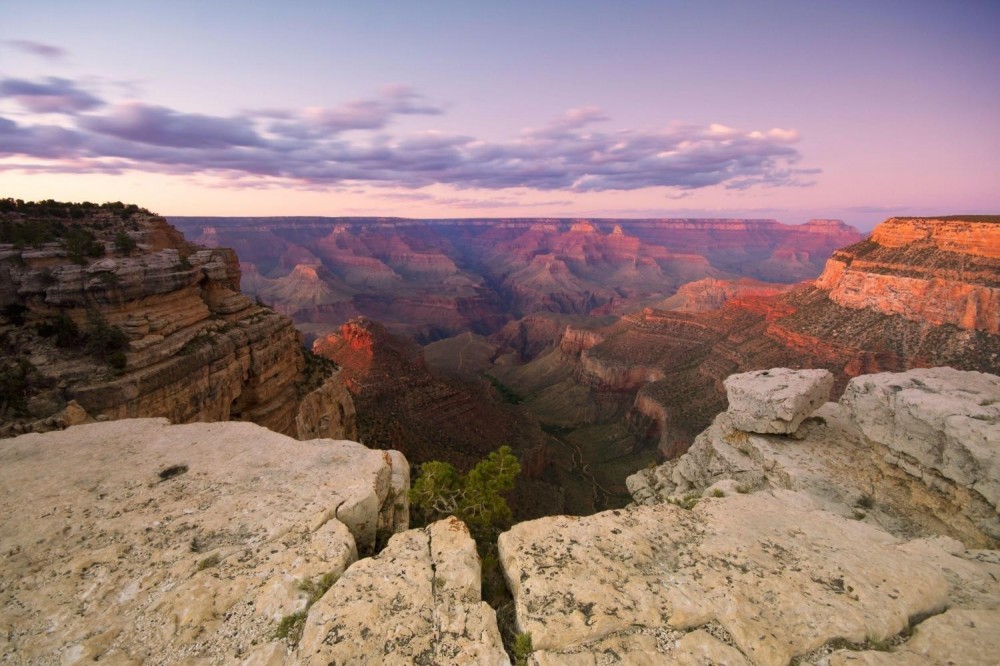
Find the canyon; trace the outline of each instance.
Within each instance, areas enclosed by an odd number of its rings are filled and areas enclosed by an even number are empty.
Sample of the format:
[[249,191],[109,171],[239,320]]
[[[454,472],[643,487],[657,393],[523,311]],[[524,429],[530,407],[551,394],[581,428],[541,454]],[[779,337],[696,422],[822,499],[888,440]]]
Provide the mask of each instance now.
[[[833,397],[840,395],[850,378],[866,373],[943,365],[964,369],[1000,373],[1000,311],[1000,265],[994,249],[1000,245],[1000,224],[971,217],[945,220],[890,219],[878,227],[870,238],[836,251],[819,277],[778,294],[745,292],[728,297],[717,310],[705,309],[696,299],[672,297],[684,310],[643,309],[610,322],[580,320],[566,325],[557,344],[537,352],[527,362],[502,356],[488,372],[524,396],[540,419],[568,427],[599,420],[597,404],[613,402],[618,406],[614,417],[657,437],[661,454],[669,459],[683,453],[695,437],[726,404],[722,381],[732,373],[777,366],[827,369],[834,373]],[[694,289],[699,283],[690,283],[680,290]]]
[[[394,221],[373,236],[349,226],[327,245],[354,256],[349,317],[303,323],[312,354],[291,319],[240,293],[241,278],[273,289],[255,263],[239,264],[232,249],[194,246],[161,217],[122,205],[60,209],[48,204],[0,218],[0,331],[5,348],[0,461],[0,542],[6,565],[0,573],[0,660],[13,663],[462,663],[507,664],[515,632],[532,635],[531,665],[621,663],[700,664],[993,663],[1000,634],[1000,438],[1000,222],[979,218],[891,218],[865,240],[851,238],[802,284],[777,284],[780,242],[762,250],[748,241],[774,228],[751,221],[677,221],[672,249],[630,241],[663,226],[579,220],[503,228],[491,242],[510,274],[452,253],[447,234],[405,236]],[[498,609],[484,603],[482,562],[467,527],[454,517],[408,530],[410,465],[445,458],[464,470],[499,444],[512,444],[525,470],[510,498],[519,522],[498,538],[498,560],[513,600]],[[318,307],[332,296],[326,278],[349,273],[287,248],[289,274],[313,290],[270,293]],[[350,308],[371,303],[395,316],[462,311],[461,318],[383,324]],[[400,283],[401,299],[361,297],[362,274],[371,266],[368,295]],[[361,253],[378,239],[393,275]],[[839,233],[840,223],[818,220],[798,235]],[[714,237],[713,258],[683,254]],[[756,251],[763,266],[756,274],[736,271]],[[808,243],[790,270],[812,263]],[[470,325],[477,307],[493,314]],[[451,287],[471,298],[461,309]]]
[[195,243],[235,248],[244,269],[244,290],[292,317],[298,327],[309,336],[324,336],[352,317],[362,315],[383,323],[391,332],[408,334],[423,343],[465,332],[492,334],[508,321],[539,312],[575,314],[622,313],[667,299],[683,284],[703,278],[753,278],[770,282],[795,282],[816,276],[833,250],[861,239],[858,231],[836,220],[816,220],[797,226],[767,220],[654,219],[522,219],[278,218],[170,217],[170,221]]
[[[796,228],[768,220],[416,220],[373,218],[176,218],[176,223],[199,242],[224,243],[240,248],[245,287],[290,316],[319,350],[345,334],[340,328],[361,315],[425,346],[422,355],[414,345],[407,354],[422,368],[419,381],[413,372],[382,372],[394,389],[368,401],[370,406],[394,393],[394,410],[371,410],[387,423],[362,425],[361,438],[372,445],[403,448],[418,463],[431,458],[431,451],[402,440],[439,427],[454,453],[434,452],[467,468],[477,446],[458,418],[427,419],[435,404],[457,406],[455,414],[495,410],[498,403],[513,402],[523,427],[497,429],[531,455],[533,475],[565,490],[564,510],[579,514],[626,505],[630,499],[623,480],[633,469],[682,454],[726,404],[722,381],[733,373],[776,366],[825,368],[834,372],[833,398],[840,394],[850,378],[864,373],[940,365],[1000,372],[997,295],[999,225],[989,219],[966,216],[940,219],[894,218],[886,221],[867,239],[837,220],[816,220]],[[330,357],[345,364],[347,345]],[[365,400],[354,383],[353,400]]]

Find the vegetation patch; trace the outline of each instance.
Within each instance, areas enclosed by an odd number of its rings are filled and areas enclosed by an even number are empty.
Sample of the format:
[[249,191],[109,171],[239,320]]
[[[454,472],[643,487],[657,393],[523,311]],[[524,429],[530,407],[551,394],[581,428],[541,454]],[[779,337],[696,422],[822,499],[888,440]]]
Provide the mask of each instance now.
[[308,595],[305,608],[282,618],[273,634],[274,638],[286,640],[290,645],[295,646],[301,639],[309,609],[316,602],[336,583],[339,577],[331,572],[322,575],[316,580],[308,579],[300,581],[297,587]]
[[533,651],[532,638],[530,633],[518,633],[514,640],[513,653],[514,662],[515,666],[527,666],[529,657]]

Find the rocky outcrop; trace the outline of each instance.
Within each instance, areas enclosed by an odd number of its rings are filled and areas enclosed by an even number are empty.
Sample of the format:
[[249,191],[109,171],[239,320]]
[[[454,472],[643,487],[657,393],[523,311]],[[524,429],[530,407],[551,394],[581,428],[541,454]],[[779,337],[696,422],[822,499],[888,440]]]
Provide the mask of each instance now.
[[354,404],[341,372],[337,371],[317,389],[307,393],[300,402],[296,419],[296,431],[298,439],[334,438],[357,439],[357,417]]
[[[943,612],[950,602],[949,581],[941,565],[973,569],[972,579],[995,595],[999,590],[988,574],[998,572],[997,564],[980,564],[958,545],[958,556],[948,553],[955,543],[922,543],[944,562],[928,563],[921,554],[908,552],[908,545],[875,528],[819,510],[802,494],[778,490],[705,500],[690,510],[669,504],[633,508],[576,519],[557,517],[522,523],[500,537],[501,559],[515,598],[518,629],[532,633],[536,664],[594,663],[598,655],[614,655],[610,663],[700,663],[688,632],[699,631],[698,644],[723,658],[712,663],[783,665],[839,640],[860,645],[893,638],[919,618]],[[986,624],[974,632],[983,640],[996,630],[997,624]]]
[[0,532],[4,561],[0,580],[0,660],[21,663],[178,663],[185,659],[204,659],[208,663],[240,663],[257,644],[270,642],[282,619],[304,609],[320,582],[336,579],[356,560],[407,527],[408,464],[396,452],[372,451],[355,442],[327,440],[297,441],[250,423],[170,425],[163,419],[141,419],[76,426],[65,431],[25,435],[0,442]]
[[745,430],[738,403],[719,416],[683,456],[651,470],[642,471],[627,479],[629,488],[638,503],[678,501],[691,494],[699,495],[720,482],[730,480],[744,491],[774,487],[805,492],[826,510],[880,524],[899,534],[944,534],[976,547],[1000,545],[997,487],[997,434],[1000,430],[1000,377],[948,368],[933,368],[862,376],[851,380],[839,403],[826,403],[804,422],[794,437],[761,435]]
[[727,302],[735,298],[750,296],[777,296],[790,290],[793,285],[768,283],[746,278],[735,280],[723,280],[712,277],[683,284],[674,295],[655,305],[656,309],[687,311],[702,311],[719,309]]
[[[345,437],[353,433],[335,428],[354,409],[345,393],[323,406],[318,394],[303,409],[300,398],[323,383],[323,377],[307,382],[301,338],[289,319],[251,301],[240,292],[240,267],[233,250],[200,248],[190,244],[161,218],[140,212],[124,220],[99,209],[87,209],[65,229],[97,238],[85,254],[74,254],[66,239],[33,245],[0,245],[0,303],[6,316],[0,326],[7,354],[26,368],[31,379],[23,390],[32,397],[22,409],[3,414],[3,435],[65,426],[65,407],[73,401],[94,420],[163,416],[176,423],[247,419],[284,434]],[[15,229],[57,224],[48,219],[7,213],[4,222]],[[332,397],[328,387],[322,396]]]
[[[945,369],[856,378],[841,404],[826,403],[793,434],[758,434],[739,429],[741,401],[735,401],[681,458],[628,478],[638,505],[581,518],[552,517],[519,524],[499,537],[500,558],[515,598],[517,628],[533,635],[533,664],[651,663],[700,664],[993,663],[1000,627],[1000,553],[997,547],[996,509],[977,482],[998,477],[991,458],[961,450],[957,437],[974,440],[968,448],[985,454],[1000,423],[993,407],[1000,399],[999,378]],[[930,465],[917,474],[900,470],[886,444],[866,438],[862,429],[903,447],[926,442],[944,458],[961,459],[960,472]],[[798,394],[807,403],[813,386],[803,381]],[[946,427],[939,419],[947,411],[956,422]],[[763,383],[759,393],[784,391]]]
[[501,666],[510,663],[502,645],[494,611],[480,597],[480,563],[475,544],[464,524],[453,517],[419,530],[411,530],[394,536],[380,554],[351,566],[332,589],[310,610],[298,652],[299,664],[480,664],[484,666]]
[[[968,494],[982,499],[997,513],[1000,509],[1000,377],[976,372],[963,372],[948,368],[932,368],[897,374],[883,373],[855,378],[848,386],[840,403],[868,439],[887,448],[886,462],[897,466],[932,488],[945,479],[945,492]],[[981,527],[993,537],[1000,540],[1000,520],[987,512]]]
[[732,375],[724,381],[729,407],[728,411],[735,427],[746,432],[795,434],[802,421],[828,400],[834,377],[828,370],[791,370],[784,367]]

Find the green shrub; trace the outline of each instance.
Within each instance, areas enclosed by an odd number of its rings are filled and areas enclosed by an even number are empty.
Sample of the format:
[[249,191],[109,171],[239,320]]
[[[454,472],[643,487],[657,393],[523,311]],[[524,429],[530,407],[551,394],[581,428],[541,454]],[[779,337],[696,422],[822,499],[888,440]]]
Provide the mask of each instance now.
[[87,313],[87,320],[86,339],[84,347],[85,351],[96,358],[110,364],[118,363],[122,365],[114,367],[124,367],[124,351],[128,346],[128,338],[122,330],[114,326],[109,325],[102,315],[95,309],[89,309]]
[[67,315],[63,310],[59,314],[55,319],[41,322],[35,326],[37,333],[43,337],[54,337],[56,346],[62,348],[74,348],[80,346],[83,342],[83,338],[75,321]]
[[518,633],[515,639],[514,646],[514,666],[527,666],[528,659],[533,651],[532,639],[530,633]]
[[520,470],[519,460],[512,454],[510,447],[505,445],[489,455],[465,475],[459,475],[456,469],[448,463],[436,461],[423,463],[410,492],[411,514],[421,524],[427,524],[449,516],[455,516],[464,521],[480,547],[487,543],[494,543],[499,533],[510,526],[513,517],[510,509],[502,494],[510,491]]
[[302,635],[308,611],[304,609],[283,617],[280,621],[274,634],[274,638],[287,640],[292,645],[297,645]]

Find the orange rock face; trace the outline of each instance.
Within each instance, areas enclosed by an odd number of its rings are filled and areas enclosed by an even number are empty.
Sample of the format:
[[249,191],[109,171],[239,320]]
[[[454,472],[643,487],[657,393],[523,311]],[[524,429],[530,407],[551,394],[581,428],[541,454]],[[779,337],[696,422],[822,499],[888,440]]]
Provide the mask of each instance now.
[[937,325],[951,325],[968,330],[982,330],[994,335],[1000,333],[1000,223],[956,220],[908,219],[892,218],[876,228],[869,240],[837,251],[815,285],[829,292],[830,299],[842,306],[854,309],[873,309],[891,315],[899,315],[914,321],[925,321]]

